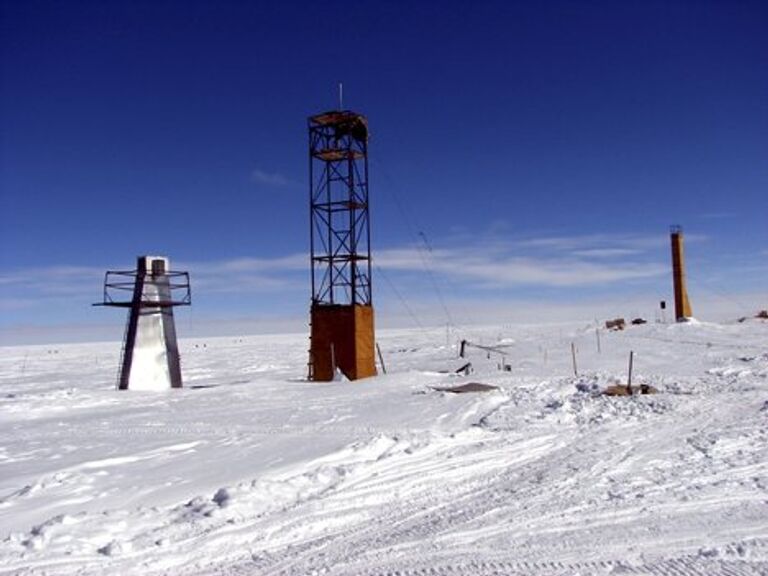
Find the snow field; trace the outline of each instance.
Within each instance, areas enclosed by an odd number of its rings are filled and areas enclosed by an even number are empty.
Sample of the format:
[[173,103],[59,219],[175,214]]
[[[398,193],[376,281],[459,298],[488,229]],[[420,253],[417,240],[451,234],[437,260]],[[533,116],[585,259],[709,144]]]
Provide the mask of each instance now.
[[[390,373],[364,382],[305,383],[306,336],[226,338],[181,342],[185,390],[154,393],[113,391],[120,344],[102,344],[0,349],[0,534],[0,574],[570,574],[768,574],[768,325],[756,322],[739,325],[645,325],[617,333],[601,332],[601,351],[597,353],[595,325],[513,326],[467,330],[446,340],[445,330],[383,332],[379,336]],[[609,399],[597,393],[605,386],[626,380],[628,351],[635,351],[635,383],[652,383],[662,394]],[[502,348],[512,372],[497,371],[498,357],[479,349],[467,350],[475,372],[466,378],[449,373],[466,361],[456,357],[459,338]],[[457,395],[429,389],[472,381],[500,386],[497,392]],[[577,348],[578,376],[573,373],[570,343]]]

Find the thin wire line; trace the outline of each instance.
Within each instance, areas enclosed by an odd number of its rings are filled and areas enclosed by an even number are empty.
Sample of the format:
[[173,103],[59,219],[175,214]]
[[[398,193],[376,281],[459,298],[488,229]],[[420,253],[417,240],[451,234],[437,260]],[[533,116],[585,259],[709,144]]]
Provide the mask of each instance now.
[[425,328],[402,295],[397,289],[394,284],[379,266],[374,265],[376,273],[382,277],[392,290],[400,301],[408,314],[414,322],[420,329],[425,330]]
[[396,191],[396,186],[393,180],[385,168],[380,161],[373,159],[372,161],[384,177],[389,182],[390,186],[385,189],[400,214],[407,231],[411,235],[415,241],[415,247],[423,269],[426,273],[431,283],[449,326],[457,326],[449,309],[441,291],[432,269],[424,253],[424,246],[430,253],[432,250],[423,231],[416,232],[416,228],[409,214],[405,209]]

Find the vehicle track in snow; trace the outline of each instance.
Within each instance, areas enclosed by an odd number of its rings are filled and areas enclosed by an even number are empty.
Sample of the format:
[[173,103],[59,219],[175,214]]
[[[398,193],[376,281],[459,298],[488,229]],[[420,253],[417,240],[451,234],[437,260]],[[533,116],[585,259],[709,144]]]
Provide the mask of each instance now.
[[[713,457],[711,447],[693,446],[701,437],[699,426],[718,430],[718,421],[699,418],[684,437],[664,438],[654,433],[659,418],[681,417],[677,414],[659,414],[651,406],[645,419],[627,422],[617,419],[595,436],[593,429],[581,438],[577,422],[568,420],[570,431],[551,438],[551,427],[529,423],[524,441],[514,425],[467,433],[462,439],[380,461],[366,470],[367,477],[343,484],[317,504],[299,506],[294,517],[272,528],[272,554],[260,556],[260,573],[279,575],[310,573],[348,574],[365,573],[365,566],[385,566],[395,557],[407,558],[381,574],[517,573],[556,574],[592,573],[711,574],[761,574],[766,564],[738,559],[713,559],[690,556],[648,561],[641,557],[644,543],[684,549],[696,544],[696,534],[717,534],[719,514],[725,513],[745,527],[741,533],[720,535],[720,539],[768,536],[762,521],[765,505],[748,499],[737,504],[718,495],[722,486],[753,491],[752,480],[766,475],[763,452],[744,450],[747,446],[764,446],[764,436],[750,423],[720,431],[716,445],[748,438],[741,449],[726,448]],[[658,446],[658,462],[645,451],[641,459],[621,435],[629,433]],[[315,537],[306,525],[322,526],[329,518],[349,518],[349,522]],[[474,556],[480,558],[501,557],[497,563],[463,565],[460,559]],[[413,558],[430,557],[429,568],[415,570]],[[678,493],[680,501],[671,506],[663,501],[671,493]],[[643,478],[633,479],[631,473],[639,467],[649,471]],[[359,503],[380,499],[378,510]],[[710,521],[701,509],[711,509],[713,517]],[[595,550],[595,541],[603,542],[604,551]],[[445,566],[440,567],[440,557],[448,555]],[[525,562],[511,562],[508,558],[523,558]],[[356,507],[367,513],[355,516]],[[279,554],[282,542],[290,545]],[[575,560],[598,556],[582,563]],[[739,454],[738,462],[727,460]]]

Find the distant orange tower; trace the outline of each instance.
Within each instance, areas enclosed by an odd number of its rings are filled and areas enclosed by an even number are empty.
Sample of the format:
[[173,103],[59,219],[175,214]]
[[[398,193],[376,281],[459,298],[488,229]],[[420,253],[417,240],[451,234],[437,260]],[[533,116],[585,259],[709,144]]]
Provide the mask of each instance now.
[[693,316],[692,310],[687,291],[683,245],[683,235],[681,226],[671,226],[671,239],[672,261],[674,293],[675,307],[675,315],[678,322],[685,321]]
[[331,381],[338,370],[351,380],[376,375],[374,328],[374,312],[372,302],[370,236],[368,194],[368,121],[363,115],[347,110],[337,110],[309,117],[310,211],[310,239],[312,292],[309,367],[309,379],[316,381]]

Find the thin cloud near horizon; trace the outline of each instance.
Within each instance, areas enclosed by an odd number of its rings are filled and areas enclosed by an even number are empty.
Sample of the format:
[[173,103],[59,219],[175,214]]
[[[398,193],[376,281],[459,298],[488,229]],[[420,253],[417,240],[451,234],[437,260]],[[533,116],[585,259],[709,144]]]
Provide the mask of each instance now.
[[[630,288],[638,281],[655,280],[668,273],[666,235],[614,234],[599,234],[515,239],[504,242],[497,238],[480,238],[472,245],[449,247],[433,241],[429,247],[415,243],[373,250],[373,265],[393,278],[403,274],[404,287],[414,286],[413,279],[421,277],[426,282],[432,274],[441,281],[448,281],[481,303],[490,292],[509,291],[508,297],[515,297],[514,290],[579,288],[582,294],[592,289],[601,289],[608,285]],[[207,261],[177,261],[173,269],[190,271],[193,294],[258,294],[263,303],[264,295],[307,292],[309,257],[307,253],[295,253],[273,257],[246,257]],[[99,299],[106,266],[59,265],[12,270],[0,275],[0,309],[22,313],[51,309],[51,318],[56,316],[58,304],[66,299],[89,303]],[[698,235],[688,240],[705,241],[705,236]],[[548,298],[558,297],[550,290]],[[565,298],[572,294],[563,292]]]

